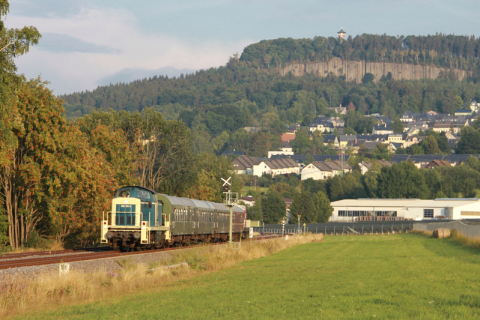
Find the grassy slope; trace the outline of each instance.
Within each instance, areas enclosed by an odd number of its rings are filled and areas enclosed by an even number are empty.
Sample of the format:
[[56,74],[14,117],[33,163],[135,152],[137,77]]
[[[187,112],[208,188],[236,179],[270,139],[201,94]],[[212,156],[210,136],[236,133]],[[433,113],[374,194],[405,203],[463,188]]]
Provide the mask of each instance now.
[[166,290],[124,298],[109,304],[95,304],[67,308],[52,314],[40,314],[41,318],[123,318],[161,318],[182,319],[231,318],[240,319],[289,318],[293,319],[308,318],[421,318],[425,319],[446,318],[480,318],[479,266],[480,258],[478,250],[460,246],[449,240],[438,240],[419,235],[406,235],[343,237],[326,237],[324,242],[298,246],[261,259],[245,262],[234,268],[175,283]]

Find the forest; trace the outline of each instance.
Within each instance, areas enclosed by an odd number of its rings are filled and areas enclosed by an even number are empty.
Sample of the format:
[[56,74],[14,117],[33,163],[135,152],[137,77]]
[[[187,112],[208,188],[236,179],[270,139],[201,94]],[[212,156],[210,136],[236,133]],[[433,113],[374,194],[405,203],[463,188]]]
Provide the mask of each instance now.
[[[269,148],[275,149],[281,145],[277,135],[286,131],[286,126],[296,123],[307,125],[318,115],[336,116],[331,107],[352,105],[356,111],[340,118],[346,119],[346,133],[370,133],[373,126],[371,119],[364,116],[374,113],[386,115],[393,121],[397,119],[407,110],[420,113],[432,110],[437,112],[450,114],[472,100],[480,101],[478,39],[473,37],[446,35],[394,37],[383,35],[368,35],[364,34],[341,41],[337,38],[291,39],[280,39],[264,41],[248,46],[241,55],[234,54],[225,66],[204,70],[174,78],[161,76],[140,80],[127,84],[123,83],[99,87],[95,90],[71,94],[63,96],[67,119],[75,119],[91,113],[95,110],[140,111],[148,107],[162,113],[166,120],[181,120],[193,133],[195,153],[208,152],[219,154],[226,150],[241,150],[252,156],[264,157]],[[288,73],[285,77],[267,70],[273,66],[306,59],[327,59],[333,57],[341,57],[345,59],[373,61],[390,61],[398,63],[416,63],[433,64],[445,67],[465,68],[471,75],[460,82],[448,73],[434,80],[426,79],[413,81],[395,80],[387,76],[376,82],[367,77],[359,84],[346,81],[344,77],[330,74],[323,78],[307,74],[298,78]],[[244,131],[243,127],[260,127],[261,131],[254,134]]]
[[281,67],[290,62],[319,61],[325,61],[335,57],[345,60],[375,62],[407,63],[438,66],[448,68],[457,68],[472,71],[479,66],[478,58],[480,54],[480,39],[473,36],[460,36],[439,34],[424,36],[397,36],[362,34],[354,37],[350,36],[343,40],[339,38],[317,36],[312,39],[298,39],[286,38],[271,40],[266,40],[247,46],[239,59],[250,63],[253,67],[270,68],[270,66]]

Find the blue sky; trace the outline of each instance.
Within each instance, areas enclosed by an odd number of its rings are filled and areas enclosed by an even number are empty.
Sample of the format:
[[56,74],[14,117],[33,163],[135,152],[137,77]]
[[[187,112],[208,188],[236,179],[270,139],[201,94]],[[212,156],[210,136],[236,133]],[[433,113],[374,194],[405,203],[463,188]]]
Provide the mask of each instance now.
[[36,26],[43,36],[38,46],[32,48],[30,52],[16,60],[19,71],[30,78],[39,76],[48,81],[55,94],[60,94],[93,89],[100,85],[161,74],[176,76],[182,72],[224,65],[235,52],[241,53],[246,45],[265,39],[286,38],[311,38],[315,36],[334,36],[341,27],[351,36],[364,33],[396,35],[425,35],[438,33],[472,35],[480,28],[480,1],[466,0],[353,0],[333,1],[305,0],[299,1],[275,0],[205,0],[201,1],[181,0],[171,1],[155,0],[130,1],[122,0],[15,0],[10,3],[10,12],[5,19],[6,27]]

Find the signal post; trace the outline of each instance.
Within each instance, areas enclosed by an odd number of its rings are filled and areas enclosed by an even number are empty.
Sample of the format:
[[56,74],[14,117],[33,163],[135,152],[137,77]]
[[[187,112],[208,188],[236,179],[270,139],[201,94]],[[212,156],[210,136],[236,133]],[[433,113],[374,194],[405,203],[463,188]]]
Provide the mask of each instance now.
[[235,192],[231,192],[231,177],[228,177],[228,179],[220,178],[223,182],[223,192],[225,195],[225,205],[229,207],[230,209],[229,230],[229,246],[232,247],[233,245],[233,207],[236,203],[238,199],[238,193]]

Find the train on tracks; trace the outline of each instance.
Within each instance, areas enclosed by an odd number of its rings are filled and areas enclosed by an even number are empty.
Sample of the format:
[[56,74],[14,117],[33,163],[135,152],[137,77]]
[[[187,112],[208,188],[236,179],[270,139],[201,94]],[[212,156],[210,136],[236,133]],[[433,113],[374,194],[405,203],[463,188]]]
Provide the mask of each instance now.
[[[117,190],[112,203],[111,211],[107,213],[107,217],[102,220],[101,233],[101,243],[107,243],[115,249],[130,250],[155,249],[178,245],[194,244],[200,242],[206,243],[224,241],[229,241],[230,208],[225,204],[166,195],[147,188],[136,186],[126,186]],[[232,237],[234,241],[247,236],[245,229],[246,212],[241,207],[233,206],[233,226]]]

